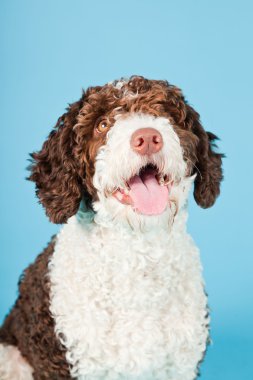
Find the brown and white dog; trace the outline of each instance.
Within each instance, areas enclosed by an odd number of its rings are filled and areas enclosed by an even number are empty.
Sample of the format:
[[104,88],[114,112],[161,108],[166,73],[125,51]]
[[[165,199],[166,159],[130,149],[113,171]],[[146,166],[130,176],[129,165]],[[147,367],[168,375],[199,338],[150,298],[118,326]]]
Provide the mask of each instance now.
[[70,105],[66,112],[59,120],[40,151],[33,154],[30,179],[36,183],[37,194],[51,222],[64,224],[61,230],[35,262],[26,269],[19,283],[19,297],[0,330],[0,380],[7,380],[57,380],[74,378],[81,380],[192,380],[197,376],[198,368],[206,349],[209,319],[198,249],[186,231],[188,190],[194,181],[194,199],[203,208],[211,207],[219,194],[222,177],[221,162],[222,155],[213,150],[216,136],[204,130],[200,123],[198,114],[185,100],[181,90],[165,81],[150,80],[134,75],[128,80],[121,80],[101,86],[88,88],[79,101]]

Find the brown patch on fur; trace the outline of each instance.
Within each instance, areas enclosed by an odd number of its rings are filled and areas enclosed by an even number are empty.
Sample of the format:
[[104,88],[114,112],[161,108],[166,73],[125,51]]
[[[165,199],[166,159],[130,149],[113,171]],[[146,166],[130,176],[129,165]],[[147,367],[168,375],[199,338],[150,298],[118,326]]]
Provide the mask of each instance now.
[[34,380],[70,380],[70,376],[67,363],[65,357],[65,351],[56,338],[54,330],[54,322],[49,311],[49,300],[50,284],[47,276],[48,270],[48,263],[54,249],[54,239],[48,246],[37,258],[34,264],[29,266],[21,277],[19,284],[19,296],[11,312],[6,318],[4,323],[0,331],[0,343],[9,344],[17,346],[24,357],[34,369]]
[[73,152],[76,145],[74,132],[73,131],[73,126],[76,122],[76,118],[83,102],[83,97],[79,101],[71,105],[65,114],[59,118],[54,130],[50,134],[48,138],[45,142],[40,152],[32,154],[33,162],[30,168],[33,174],[28,178],[36,183],[36,193],[45,208],[50,220],[56,223],[61,223],[66,221],[69,215],[73,215],[77,212],[82,196],[86,195],[86,189],[84,181],[85,177],[85,171],[80,165],[79,160],[74,157]]
[[44,144],[40,152],[32,154],[33,162],[31,166],[31,175],[29,179],[36,183],[37,194],[51,221],[58,223],[63,223],[71,216],[77,212],[81,199],[85,200],[88,205],[97,197],[92,181],[94,173],[95,158],[100,147],[105,143],[107,133],[96,133],[96,127],[103,119],[113,127],[116,115],[123,116],[135,112],[144,113],[168,118],[174,127],[180,139],[188,166],[188,175],[197,173],[195,185],[195,198],[198,204],[203,207],[211,207],[219,193],[219,186],[222,178],[221,167],[221,155],[214,152],[212,143],[215,136],[205,132],[200,123],[198,114],[187,103],[180,90],[166,81],[149,80],[139,76],[134,76],[120,88],[114,85],[108,84],[103,86],[91,87],[83,94],[80,100],[69,107],[64,115],[60,117],[55,127]]
[[198,142],[196,148],[196,163],[195,167],[197,170],[197,176],[195,180],[194,197],[198,205],[204,208],[211,207],[220,193],[220,184],[223,178],[222,169],[222,159],[225,155],[215,152],[216,145],[214,141],[219,138],[210,132],[205,132],[199,120],[199,114],[191,107],[187,104],[188,112],[188,124],[191,125],[192,132],[197,136]]

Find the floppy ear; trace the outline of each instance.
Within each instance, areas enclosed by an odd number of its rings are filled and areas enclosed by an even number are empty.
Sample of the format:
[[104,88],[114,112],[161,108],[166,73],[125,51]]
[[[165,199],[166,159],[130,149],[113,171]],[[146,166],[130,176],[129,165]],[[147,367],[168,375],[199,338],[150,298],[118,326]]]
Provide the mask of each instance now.
[[187,105],[188,110],[187,115],[188,122],[191,124],[192,132],[197,136],[198,140],[196,148],[196,177],[194,187],[194,197],[198,205],[204,208],[211,207],[220,193],[220,184],[223,178],[222,171],[222,159],[225,155],[215,152],[215,141],[219,138],[210,132],[205,131],[200,123],[199,114],[191,107]]
[[36,186],[36,193],[40,201],[46,210],[46,214],[53,223],[62,223],[66,222],[68,218],[76,213],[79,207],[80,202],[82,198],[82,183],[81,168],[78,167],[78,160],[74,160],[74,150],[75,144],[73,127],[76,123],[76,119],[83,102],[81,97],[81,100],[69,106],[66,113],[59,118],[55,127],[44,143],[40,151],[31,154],[32,159],[32,163],[29,168],[32,172],[28,179],[35,182]]

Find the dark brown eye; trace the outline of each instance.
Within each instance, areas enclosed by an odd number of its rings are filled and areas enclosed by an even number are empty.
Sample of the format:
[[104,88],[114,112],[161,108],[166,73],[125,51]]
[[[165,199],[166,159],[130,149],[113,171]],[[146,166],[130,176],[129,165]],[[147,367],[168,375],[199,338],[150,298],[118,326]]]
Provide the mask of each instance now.
[[109,123],[108,123],[105,121],[101,121],[96,128],[96,129],[98,133],[102,133],[106,132],[109,128]]

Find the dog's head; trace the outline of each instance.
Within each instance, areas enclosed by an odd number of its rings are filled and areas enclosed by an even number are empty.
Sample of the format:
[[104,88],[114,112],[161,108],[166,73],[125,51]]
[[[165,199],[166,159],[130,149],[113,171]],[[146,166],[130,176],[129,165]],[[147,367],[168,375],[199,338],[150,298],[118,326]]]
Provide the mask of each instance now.
[[98,213],[106,213],[115,218],[127,221],[133,226],[137,223],[144,223],[148,220],[168,219],[169,223],[185,202],[189,186],[194,179],[194,196],[197,203],[204,208],[212,206],[220,192],[220,183],[222,179],[221,161],[222,155],[213,151],[216,136],[204,130],[200,123],[199,115],[185,100],[181,90],[165,81],[149,80],[139,76],[135,76],[127,80],[116,81],[103,86],[91,87],[84,93],[79,101],[70,105],[66,113],[62,115],[40,151],[32,154],[31,176],[28,178],[36,183],[37,194],[51,221],[58,223],[66,222],[69,217],[77,213],[81,201]]

